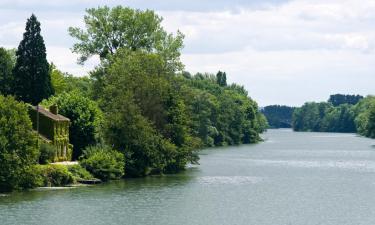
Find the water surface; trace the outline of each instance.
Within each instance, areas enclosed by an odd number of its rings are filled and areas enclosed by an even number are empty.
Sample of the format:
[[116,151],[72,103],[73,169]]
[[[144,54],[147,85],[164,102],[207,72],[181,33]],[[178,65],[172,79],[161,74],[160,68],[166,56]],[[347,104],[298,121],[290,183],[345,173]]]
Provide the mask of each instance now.
[[351,134],[295,133],[288,130],[269,130],[264,136],[265,142],[258,144],[210,149],[202,152],[199,166],[193,167],[178,175],[125,180],[102,185],[69,189],[31,191],[8,195],[0,195],[0,225],[26,224],[39,225],[99,225],[120,224],[171,225],[177,224],[200,225],[329,225],[375,225],[375,219],[375,141]]

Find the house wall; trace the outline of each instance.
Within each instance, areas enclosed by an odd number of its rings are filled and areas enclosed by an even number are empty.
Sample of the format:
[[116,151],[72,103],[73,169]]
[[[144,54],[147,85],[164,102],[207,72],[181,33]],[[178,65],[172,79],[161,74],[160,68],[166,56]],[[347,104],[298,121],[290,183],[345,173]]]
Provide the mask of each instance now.
[[55,123],[54,132],[54,137],[53,142],[57,149],[57,159],[58,161],[65,160],[71,160],[72,152],[72,145],[69,144],[69,122],[67,121],[60,121],[57,123]]
[[[53,118],[48,117],[41,113],[39,113],[39,134],[43,136],[51,141],[50,143],[54,145],[56,148],[55,161],[60,161],[71,160],[73,147],[69,142],[69,129],[70,121],[58,121],[51,119]],[[33,129],[37,131],[37,111],[30,107],[29,111],[29,115],[33,125]]]

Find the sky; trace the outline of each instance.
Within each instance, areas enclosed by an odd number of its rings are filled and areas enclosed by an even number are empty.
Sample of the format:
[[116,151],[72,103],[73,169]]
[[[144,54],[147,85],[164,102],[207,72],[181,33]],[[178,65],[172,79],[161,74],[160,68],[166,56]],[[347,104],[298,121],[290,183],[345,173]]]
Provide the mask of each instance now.
[[79,76],[84,76],[99,63],[98,57],[93,57],[83,66],[76,64],[77,56],[69,50],[76,41],[66,32],[69,27],[84,27],[83,18],[86,9],[105,5],[112,6],[119,5],[142,9],[152,9],[164,18],[162,25],[169,32],[174,33],[178,30],[185,34],[184,47],[181,58],[186,70],[192,73],[201,72],[215,73],[220,70],[226,72],[228,81],[244,85],[251,97],[257,101],[260,106],[275,104],[299,106],[308,101],[326,101],[330,95],[335,93],[368,95],[375,93],[375,1],[370,0],[209,0],[75,0],[0,0],[0,46],[8,48],[16,48],[21,40],[27,19],[33,13],[38,17],[47,49],[48,60],[56,65],[60,70]]

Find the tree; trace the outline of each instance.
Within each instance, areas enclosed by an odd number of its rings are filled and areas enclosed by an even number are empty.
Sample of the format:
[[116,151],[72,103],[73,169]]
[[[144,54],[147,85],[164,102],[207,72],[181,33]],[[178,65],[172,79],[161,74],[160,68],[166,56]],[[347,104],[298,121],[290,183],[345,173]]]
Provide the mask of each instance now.
[[291,128],[292,119],[292,115],[294,110],[294,107],[275,105],[271,105],[263,108],[261,111],[266,117],[271,128]]
[[175,69],[182,69],[182,65],[179,59],[180,55],[180,51],[183,46],[183,34],[178,31],[176,36],[167,33],[161,26],[162,18],[150,10],[142,11],[120,6],[112,8],[106,7],[91,8],[86,10],[87,14],[84,19],[87,29],[85,30],[79,28],[69,27],[69,34],[80,41],[73,46],[73,52],[80,54],[79,63],[84,63],[87,59],[93,55],[97,55],[102,59],[106,59],[115,54],[118,49],[122,48],[134,51],[157,52],[167,62],[166,66]]
[[369,137],[375,138],[375,97],[373,96],[367,96],[367,97],[363,99],[355,105],[354,110],[354,111],[356,115],[355,122],[358,133],[364,136]]
[[258,110],[258,106],[248,95],[247,91],[242,86],[235,84],[224,86],[219,85],[217,81],[217,75],[197,73],[193,78],[187,78],[180,75],[180,81],[184,86],[182,95],[187,106],[191,120],[190,125],[193,134],[199,137],[206,146],[210,146],[230,145],[244,143],[254,143],[260,140],[259,134],[265,130],[267,124],[265,119]]
[[217,80],[217,84],[219,84],[221,86],[227,86],[226,75],[226,73],[224,72],[219,71],[216,76]]
[[325,116],[324,117],[321,122],[321,131],[328,132],[344,132],[348,133],[352,132],[356,132],[356,127],[354,122],[355,116],[353,109],[353,106],[348,104],[342,104],[338,106],[333,108],[332,108],[326,112]]
[[334,94],[336,95],[331,95],[328,101],[330,104],[331,102],[334,107],[338,106],[342,104],[347,104],[354,105],[358,103],[362,98],[363,100],[363,96],[357,95],[352,95]]
[[92,97],[94,91],[96,91],[96,90],[92,88],[92,79],[90,79],[90,77],[85,76],[81,77],[77,77],[70,74],[65,74],[64,78],[66,83],[67,83],[67,88],[65,91],[67,92],[76,91],[80,93],[84,96],[90,98]]
[[176,147],[159,135],[146,118],[142,116],[139,108],[134,102],[132,95],[129,91],[120,93],[120,95],[116,95],[112,100],[105,103],[106,117],[110,119],[104,121],[104,135],[106,142],[111,144],[115,148],[124,153],[126,160],[125,172],[130,176],[141,176],[148,175],[152,170],[163,171],[167,163],[167,155],[172,158],[176,153]]
[[185,101],[187,105],[190,112],[191,124],[190,126],[193,131],[193,134],[198,137],[202,140],[205,146],[214,146],[214,139],[218,134],[217,128],[215,126],[214,121],[216,116],[215,112],[217,112],[219,105],[217,98],[213,95],[205,91],[197,89],[185,88],[183,95],[186,97]]
[[359,96],[349,95],[331,95],[329,102],[324,102],[318,103],[312,102],[306,103],[301,107],[294,110],[292,121],[292,126],[295,131],[304,131],[327,132],[358,132],[366,136],[366,130],[368,115],[367,113],[368,103],[367,99],[364,99],[354,106],[353,104],[363,97]]
[[71,92],[67,93],[65,92],[57,96],[54,96],[49,99],[42,102],[42,105],[48,107],[52,105],[57,105],[59,109],[59,113],[64,116],[70,119],[71,123],[69,132],[71,145],[73,143],[73,159],[77,159],[82,154],[82,150],[87,146],[96,144],[98,139],[99,129],[102,122],[102,113],[101,111],[95,102],[83,96],[78,92]]
[[65,79],[65,75],[59,70],[56,67],[52,62],[50,65],[50,72],[51,82],[54,90],[57,95],[67,91],[67,87],[68,85]]
[[188,161],[195,161],[195,140],[191,137],[187,124],[186,106],[178,94],[178,84],[174,83],[174,75],[165,66],[165,62],[160,55],[147,53],[140,51],[122,50],[117,52],[112,63],[108,69],[103,81],[104,86],[100,101],[106,118],[112,118],[104,122],[105,141],[124,153],[126,158],[126,171],[129,176],[142,176],[154,172],[175,172],[184,168]]
[[292,126],[295,131],[316,131],[314,132],[324,131],[322,121],[325,116],[329,110],[331,110],[333,106],[329,103],[323,102],[319,103],[313,102],[307,102],[309,103],[305,103],[302,107],[294,109],[292,120]]
[[37,163],[38,158],[38,153],[36,137],[32,130],[32,125],[27,111],[27,107],[25,104],[18,102],[12,97],[5,97],[0,95],[0,191],[9,191],[26,185],[23,180],[28,178],[25,175],[32,165]]
[[2,48],[0,48],[0,94],[6,95],[11,94],[13,82],[13,76],[12,72],[14,65],[14,63],[12,57],[6,49]]
[[56,68],[56,66],[52,63],[51,62],[50,69],[50,74],[53,87],[56,95],[62,94],[63,92],[67,92],[76,91],[85,96],[86,97],[91,97],[91,86],[92,80],[88,77],[87,76],[79,77],[74,76],[68,73],[65,73]]
[[366,129],[367,131],[367,136],[373,138],[375,138],[375,105],[372,105],[370,109],[369,108],[369,113],[367,125]]
[[49,71],[49,65],[46,58],[46,50],[43,38],[40,33],[41,31],[39,22],[34,14],[27,20],[26,27],[26,31],[23,36],[23,40],[20,43],[16,54],[17,58],[14,70],[14,85],[13,90],[18,99],[35,105],[54,94],[54,91],[51,83],[51,79]]

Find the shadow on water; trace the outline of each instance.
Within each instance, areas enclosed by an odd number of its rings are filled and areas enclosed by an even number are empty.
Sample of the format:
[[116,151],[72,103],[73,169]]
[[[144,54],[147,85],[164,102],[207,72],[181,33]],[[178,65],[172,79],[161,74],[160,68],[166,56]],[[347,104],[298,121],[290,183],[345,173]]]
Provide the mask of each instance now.
[[0,206],[37,201],[41,202],[53,198],[70,198],[79,196],[82,197],[89,198],[99,194],[102,198],[108,195],[113,195],[119,193],[132,193],[137,192],[170,189],[186,185],[193,179],[195,174],[200,170],[196,167],[190,167],[178,174],[164,175],[158,175],[139,178],[128,178],[95,185],[94,185],[60,188],[41,188],[25,191],[18,191],[10,193],[0,193]]
[[[43,191],[36,189],[32,190],[24,191],[16,191],[11,193],[3,194],[0,195],[0,206],[9,204],[13,204],[23,202],[31,202],[36,200],[40,200],[42,198],[47,197],[46,194],[47,192],[51,192],[46,190]],[[61,191],[63,190],[58,190]]]

